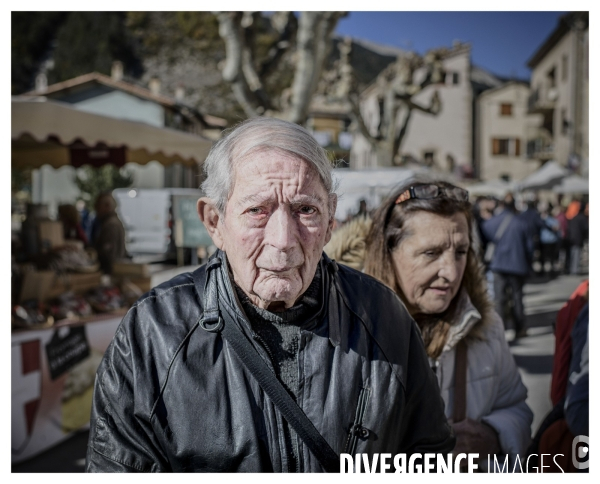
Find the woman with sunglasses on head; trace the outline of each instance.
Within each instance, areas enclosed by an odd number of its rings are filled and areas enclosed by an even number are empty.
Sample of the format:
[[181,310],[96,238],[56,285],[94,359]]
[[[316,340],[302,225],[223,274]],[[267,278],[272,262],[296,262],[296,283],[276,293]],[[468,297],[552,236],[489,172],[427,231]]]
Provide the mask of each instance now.
[[364,272],[380,280],[394,290],[404,303],[421,330],[426,351],[433,370],[437,376],[448,419],[452,422],[457,441],[454,453],[480,453],[480,468],[487,466],[488,454],[495,454],[502,466],[508,454],[511,472],[518,454],[522,458],[530,441],[530,431],[533,415],[526,403],[527,392],[505,339],[503,324],[487,294],[487,285],[477,254],[474,221],[467,191],[443,181],[426,182],[413,179],[401,185],[374,213],[372,223],[368,220],[341,228],[325,248],[329,256],[342,263],[352,258],[350,265],[360,269],[359,259],[364,256]]

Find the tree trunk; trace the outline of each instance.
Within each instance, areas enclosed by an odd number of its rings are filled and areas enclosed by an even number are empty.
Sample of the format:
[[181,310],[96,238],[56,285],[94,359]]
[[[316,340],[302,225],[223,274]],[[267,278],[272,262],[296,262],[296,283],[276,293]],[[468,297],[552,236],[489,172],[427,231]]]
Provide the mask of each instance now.
[[292,89],[292,96],[290,109],[287,115],[287,120],[303,125],[306,120],[311,99],[317,87],[323,68],[331,47],[331,35],[339,18],[347,14],[342,12],[302,12],[300,17],[297,38],[297,51],[298,57]]
[[377,167],[390,167],[394,166],[393,160],[395,155],[394,150],[394,144],[393,140],[387,139],[383,139],[376,143],[375,151],[377,162]]
[[301,12],[297,29],[297,59],[291,91],[291,102],[287,112],[274,112],[274,107],[265,91],[263,75],[273,70],[291,43],[289,38],[296,29],[296,20],[292,13],[277,18],[274,26],[280,36],[278,41],[273,44],[266,62],[261,66],[256,66],[252,48],[254,29],[260,14],[256,12],[215,12],[219,22],[219,32],[225,43],[226,49],[226,59],[222,71],[223,79],[230,84],[237,99],[248,117],[254,117],[265,113],[284,118],[299,124],[305,124],[311,100],[316,88],[331,47],[331,36],[339,18],[345,16],[347,12]]

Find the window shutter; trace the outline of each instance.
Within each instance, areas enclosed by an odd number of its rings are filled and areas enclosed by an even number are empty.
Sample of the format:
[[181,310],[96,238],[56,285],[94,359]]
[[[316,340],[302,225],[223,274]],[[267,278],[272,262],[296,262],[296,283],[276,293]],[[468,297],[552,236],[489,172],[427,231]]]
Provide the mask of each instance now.
[[492,141],[492,154],[494,155],[498,155],[500,151],[500,140],[495,138]]
[[520,138],[516,138],[515,141],[515,156],[520,156]]

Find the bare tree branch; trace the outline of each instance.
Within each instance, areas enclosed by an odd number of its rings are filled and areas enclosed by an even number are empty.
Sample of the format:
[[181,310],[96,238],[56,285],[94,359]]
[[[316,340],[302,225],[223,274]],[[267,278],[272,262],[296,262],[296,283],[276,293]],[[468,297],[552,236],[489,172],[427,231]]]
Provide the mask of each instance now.
[[257,12],[214,12],[219,22],[219,32],[226,45],[226,58],[222,71],[224,80],[230,83],[238,101],[250,118],[264,113],[275,114],[273,104],[264,87],[264,75],[275,68],[291,44],[291,36],[297,32],[297,61],[292,85],[283,96],[290,99],[288,112],[283,115],[290,120],[300,124],[305,122],[310,102],[314,93],[331,45],[331,35],[339,18],[347,14],[343,12],[302,12],[298,23],[292,11],[282,14],[274,14],[271,23],[280,34],[272,46],[265,62],[259,67],[254,57],[256,28],[261,14]]
[[360,132],[367,140],[374,149],[375,149],[379,140],[378,138],[372,136],[367,127],[362,116],[358,103],[354,95],[350,95],[348,99],[351,107],[351,112],[350,114],[356,126]]
[[439,113],[441,106],[441,102],[439,99],[439,97],[437,90],[433,95],[430,101],[430,105],[427,107],[421,105],[415,102],[410,99],[403,99],[403,101],[410,111],[414,109],[427,114],[437,115]]
[[299,23],[297,38],[297,47],[298,59],[292,89],[292,96],[290,110],[288,114],[288,120],[301,124],[305,122],[311,97],[315,90],[331,45],[330,37],[339,18],[347,14],[344,12],[302,12]]
[[214,12],[219,22],[219,34],[225,43],[226,53],[225,63],[222,70],[223,79],[228,82],[235,82],[240,75],[242,56],[242,49],[243,41],[242,32],[240,26],[240,21],[242,16],[242,12]]
[[242,18],[241,23],[244,35],[244,41],[242,51],[242,71],[254,98],[254,102],[259,106],[255,109],[260,115],[267,110],[272,109],[272,104],[270,99],[264,88],[263,84],[260,77],[256,71],[254,65],[254,58],[253,54],[255,45],[255,31],[254,27],[261,12],[245,12]]
[[269,50],[267,59],[263,63],[259,72],[259,77],[263,78],[271,73],[276,69],[284,55],[290,48],[293,44],[293,38],[297,31],[298,27],[298,22],[293,12],[275,12],[272,16],[271,22],[273,26],[280,34],[272,45]]
[[394,143],[392,152],[394,157],[399,151],[399,149],[406,134],[413,110],[409,108],[405,116],[402,126],[394,140]]
[[231,83],[233,92],[244,111],[248,117],[254,117],[258,116],[257,105],[256,99],[251,90],[242,69],[244,53],[244,38],[241,23],[243,16],[242,12],[214,12],[219,22],[219,33],[225,42],[226,52],[226,59],[222,71],[222,75],[224,80]]
[[[379,105],[379,123],[377,127],[378,135],[373,137],[363,118],[356,101],[352,102],[352,116],[360,134],[366,138],[376,153],[378,166],[389,166],[397,154],[407,133],[409,124],[415,110],[426,114],[437,115],[441,108],[441,102],[437,91],[432,95],[429,106],[425,106],[414,100],[415,96],[431,85],[439,83],[443,79],[444,73],[439,52],[431,51],[422,59],[414,54],[399,56],[395,63],[391,65],[378,76],[374,89]],[[416,84],[414,80],[416,69],[422,67],[427,69],[425,77],[420,83]],[[405,112],[401,125],[398,129],[402,108]]]

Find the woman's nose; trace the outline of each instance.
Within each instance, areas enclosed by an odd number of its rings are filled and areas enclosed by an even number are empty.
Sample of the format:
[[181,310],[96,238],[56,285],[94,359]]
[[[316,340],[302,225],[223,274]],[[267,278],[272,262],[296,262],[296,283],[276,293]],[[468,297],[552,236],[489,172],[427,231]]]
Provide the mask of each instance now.
[[440,259],[440,267],[438,273],[439,276],[450,282],[455,282],[459,272],[458,267],[458,263],[453,255],[448,254],[441,258]]

